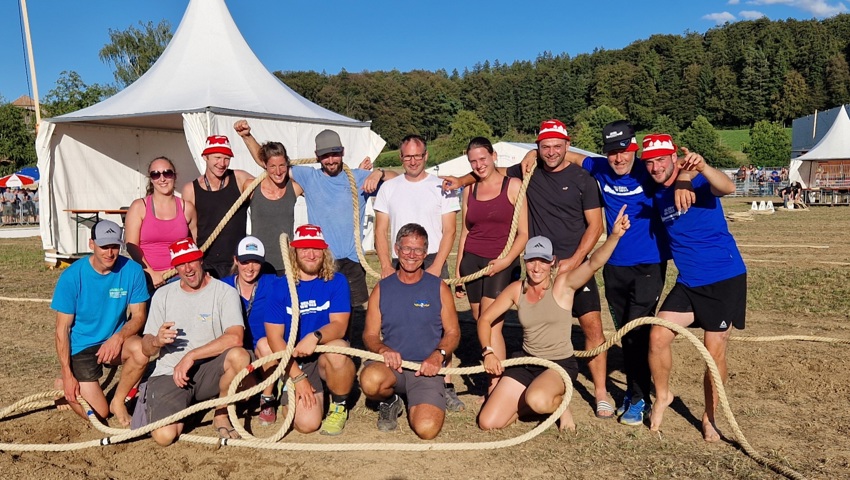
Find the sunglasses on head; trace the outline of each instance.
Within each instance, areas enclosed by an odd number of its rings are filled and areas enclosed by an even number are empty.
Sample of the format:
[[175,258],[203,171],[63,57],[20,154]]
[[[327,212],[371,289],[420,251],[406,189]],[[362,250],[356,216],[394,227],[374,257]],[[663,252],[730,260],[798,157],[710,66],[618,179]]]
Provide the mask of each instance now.
[[155,181],[162,177],[166,179],[171,179],[175,178],[175,172],[170,169],[160,171],[152,171],[149,173],[150,179]]

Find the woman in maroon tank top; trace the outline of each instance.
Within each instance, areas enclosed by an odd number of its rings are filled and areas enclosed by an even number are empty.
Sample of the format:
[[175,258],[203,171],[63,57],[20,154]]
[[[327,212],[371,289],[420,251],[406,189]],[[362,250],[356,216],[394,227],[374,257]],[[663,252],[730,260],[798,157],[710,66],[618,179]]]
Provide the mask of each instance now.
[[[503,259],[497,258],[506,245],[521,184],[520,179],[509,179],[496,169],[497,154],[489,140],[482,137],[475,137],[469,144],[466,151],[472,170],[479,179],[476,183],[464,189],[462,204],[462,227],[458,249],[457,272],[459,276],[469,275],[491,264],[491,268],[487,275],[465,284],[473,316],[477,321],[481,312],[489,306],[504,288],[519,276],[520,268],[518,258],[528,238],[526,202],[522,204],[516,238],[510,251]],[[506,359],[506,348],[501,332],[504,316],[494,326],[492,348],[499,359]],[[490,391],[495,385],[495,379],[491,382]]]
[[[129,208],[124,221],[126,246],[128,254],[138,263],[142,265],[153,286],[160,286],[163,282],[163,273],[170,269],[170,255],[168,251],[169,240],[163,239],[155,244],[156,251],[146,251],[141,247],[144,242],[142,229],[149,209],[157,219],[168,221],[175,218],[181,209],[191,238],[197,238],[197,217],[194,205],[175,196],[175,190],[177,173],[173,162],[165,157],[157,157],[148,165],[149,179],[145,197],[134,200]],[[146,259],[146,253],[157,258]],[[182,238],[169,239],[172,243]],[[176,202],[183,202],[179,206]]]

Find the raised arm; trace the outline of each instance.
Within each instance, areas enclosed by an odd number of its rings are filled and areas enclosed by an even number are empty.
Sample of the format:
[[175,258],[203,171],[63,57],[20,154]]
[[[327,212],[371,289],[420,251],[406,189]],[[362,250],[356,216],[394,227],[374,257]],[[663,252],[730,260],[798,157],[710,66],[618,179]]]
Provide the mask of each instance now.
[[235,122],[234,129],[244,142],[256,164],[261,167],[265,167],[260,158],[259,154],[261,146],[252,135],[250,126],[246,120],[242,119]]
[[708,165],[700,154],[689,152],[687,148],[682,148],[685,157],[680,160],[680,168],[684,171],[695,171],[701,173],[706,179],[710,185],[712,193],[716,196],[723,196],[734,193],[736,189],[733,181],[724,173]]

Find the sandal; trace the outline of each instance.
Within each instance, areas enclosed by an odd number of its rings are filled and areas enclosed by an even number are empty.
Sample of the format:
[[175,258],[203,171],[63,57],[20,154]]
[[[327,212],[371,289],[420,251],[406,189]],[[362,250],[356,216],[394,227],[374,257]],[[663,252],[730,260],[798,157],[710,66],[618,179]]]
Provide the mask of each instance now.
[[233,428],[229,428],[225,426],[221,426],[216,428],[219,438],[224,439],[242,439],[241,435]]
[[611,419],[616,417],[616,409],[607,401],[603,400],[601,401],[597,401],[596,406],[596,417],[600,419]]

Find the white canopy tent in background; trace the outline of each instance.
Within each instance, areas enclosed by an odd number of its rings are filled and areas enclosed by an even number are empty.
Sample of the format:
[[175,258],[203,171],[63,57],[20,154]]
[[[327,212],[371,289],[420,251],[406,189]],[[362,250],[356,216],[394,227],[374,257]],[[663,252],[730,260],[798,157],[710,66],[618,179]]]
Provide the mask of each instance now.
[[[521,162],[527,152],[537,148],[537,144],[531,143],[503,142],[498,142],[492,145],[497,154],[497,167],[508,167]],[[442,175],[461,176],[471,172],[471,170],[466,154],[432,167],[428,168],[426,172],[436,175]],[[574,147],[570,147],[570,151],[588,156],[598,156],[600,155]]]
[[[90,107],[42,122],[36,142],[39,169],[41,173],[40,207],[41,217],[40,230],[44,249],[68,254],[87,250],[87,241],[75,246],[78,227],[66,209],[117,209],[144,195],[148,163],[162,154],[173,161],[178,171],[177,191],[206,168],[201,155],[206,137],[213,133],[229,136],[234,152],[230,168],[243,169],[257,176],[261,171],[232,127],[237,119],[247,118],[258,141],[279,141],[286,146],[289,156],[294,159],[314,157],[315,135],[328,127],[338,132],[346,149],[345,162],[356,167],[365,156],[376,158],[386,142],[370,129],[371,122],[361,122],[330,111],[303,98],[280,81],[265,68],[242,37],[223,0],[191,0],[170,43],[157,62],[138,80],[114,96]],[[307,218],[302,205],[295,223],[303,223]]]
[[791,160],[789,171],[789,181],[794,182],[800,182],[804,189],[818,186],[816,182],[817,168],[820,162],[845,160],[850,164],[850,121],[846,109],[841,107],[831,127],[820,141],[806,153]]

